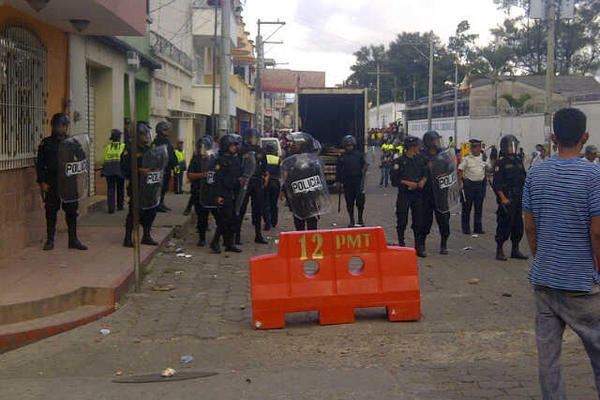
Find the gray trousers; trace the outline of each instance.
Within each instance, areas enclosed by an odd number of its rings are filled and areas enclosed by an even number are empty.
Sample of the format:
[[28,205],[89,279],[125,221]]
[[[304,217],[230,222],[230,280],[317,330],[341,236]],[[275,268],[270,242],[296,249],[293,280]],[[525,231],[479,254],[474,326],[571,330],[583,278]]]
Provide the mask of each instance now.
[[560,400],[567,399],[565,384],[561,372],[560,359],[562,340],[566,324],[580,337],[591,362],[599,397],[600,399],[600,285],[596,285],[590,293],[571,292],[535,286],[534,290],[536,305],[535,330],[538,355],[539,378],[543,400]]

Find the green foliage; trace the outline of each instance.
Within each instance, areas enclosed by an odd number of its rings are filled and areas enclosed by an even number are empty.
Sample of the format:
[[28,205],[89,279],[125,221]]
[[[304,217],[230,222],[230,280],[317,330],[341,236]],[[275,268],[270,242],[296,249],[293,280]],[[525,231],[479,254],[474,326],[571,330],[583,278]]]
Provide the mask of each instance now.
[[512,109],[516,110],[519,114],[523,112],[525,105],[526,102],[532,98],[528,93],[526,93],[517,98],[507,93],[500,95],[500,98],[506,100],[509,105]]

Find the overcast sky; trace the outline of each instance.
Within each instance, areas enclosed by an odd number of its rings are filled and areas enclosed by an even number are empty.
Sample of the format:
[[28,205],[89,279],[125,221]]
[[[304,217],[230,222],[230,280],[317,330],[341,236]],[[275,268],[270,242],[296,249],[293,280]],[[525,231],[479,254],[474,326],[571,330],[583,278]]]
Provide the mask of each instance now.
[[[287,24],[269,40],[284,41],[284,45],[265,45],[265,58],[273,58],[279,63],[290,63],[278,67],[292,69],[326,71],[327,85],[332,86],[342,82],[350,73],[350,66],[354,64],[355,58],[352,54],[363,45],[389,43],[394,39],[396,34],[403,31],[414,32],[424,32],[432,30],[445,41],[453,34],[459,22],[466,19],[471,23],[472,31],[479,34],[481,43],[487,43],[490,38],[489,29],[503,21],[504,15],[491,0],[271,0],[247,0],[243,16],[253,40],[257,33],[257,20],[270,21],[283,20]],[[277,27],[264,24],[262,30],[264,39]]]

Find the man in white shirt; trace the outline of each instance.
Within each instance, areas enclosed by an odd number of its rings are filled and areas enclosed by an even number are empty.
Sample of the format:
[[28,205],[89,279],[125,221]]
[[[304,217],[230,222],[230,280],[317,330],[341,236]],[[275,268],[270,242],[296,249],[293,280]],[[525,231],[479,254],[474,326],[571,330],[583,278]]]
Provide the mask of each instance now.
[[471,208],[475,207],[474,218],[474,233],[481,234],[485,233],[482,226],[482,211],[486,188],[486,173],[489,169],[489,164],[483,160],[482,151],[482,141],[478,139],[470,139],[470,144],[471,154],[464,157],[458,167],[459,173],[459,182],[463,197],[462,206],[462,232],[465,234],[471,234],[470,223]]
[[543,161],[546,160],[546,149],[543,145],[539,144],[537,145],[536,146],[536,151],[532,153],[532,158],[530,164],[530,168],[531,168],[538,163]]

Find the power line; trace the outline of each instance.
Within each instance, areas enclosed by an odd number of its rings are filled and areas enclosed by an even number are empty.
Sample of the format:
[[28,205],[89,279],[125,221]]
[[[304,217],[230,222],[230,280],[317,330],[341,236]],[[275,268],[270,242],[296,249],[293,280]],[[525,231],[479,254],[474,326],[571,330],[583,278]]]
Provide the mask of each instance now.
[[178,0],[171,0],[166,3],[154,9],[149,11],[150,14],[162,9],[176,2]]

